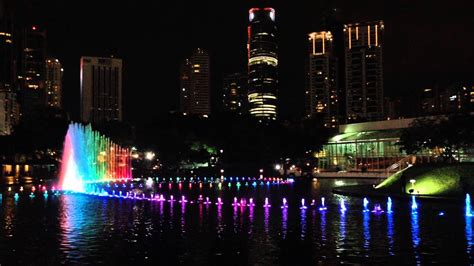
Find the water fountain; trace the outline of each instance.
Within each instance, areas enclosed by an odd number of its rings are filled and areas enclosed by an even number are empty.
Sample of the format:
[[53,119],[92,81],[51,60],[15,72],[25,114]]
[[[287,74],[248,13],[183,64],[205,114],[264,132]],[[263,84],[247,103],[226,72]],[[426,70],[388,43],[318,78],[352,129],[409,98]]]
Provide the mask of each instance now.
[[321,207],[318,209],[321,211],[326,211],[327,209],[327,207],[325,205],[325,199],[323,196],[321,199]]
[[392,201],[390,197],[388,197],[387,202],[387,213],[392,213]]
[[418,205],[416,201],[415,196],[412,196],[412,204],[411,206],[412,212],[416,212],[418,208]]
[[470,195],[468,194],[466,194],[465,202],[466,208],[465,206],[466,210],[466,215],[467,217],[471,217],[474,216],[474,215],[471,210],[471,202]]
[[345,205],[344,199],[341,199],[340,202],[340,208],[341,212],[345,212],[347,209]]
[[364,197],[363,202],[363,212],[367,212],[369,211],[368,207],[369,201],[368,202],[367,198]]
[[131,169],[131,159],[129,150],[114,143],[108,138],[99,134],[98,132],[92,130],[91,125],[85,126],[75,123],[71,123],[66,134],[63,151],[61,168],[60,173],[59,187],[64,191],[83,192],[89,192],[90,187],[89,184],[93,184],[101,182],[128,180],[132,178]]

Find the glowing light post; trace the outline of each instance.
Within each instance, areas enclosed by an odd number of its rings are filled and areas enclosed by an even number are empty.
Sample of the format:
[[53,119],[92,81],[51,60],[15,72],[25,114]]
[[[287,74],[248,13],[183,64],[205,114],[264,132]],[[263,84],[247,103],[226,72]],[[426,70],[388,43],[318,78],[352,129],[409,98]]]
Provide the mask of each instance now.
[[367,212],[369,211],[368,207],[369,201],[368,202],[367,198],[364,197],[363,202],[363,212]]
[[465,202],[466,206],[465,205],[466,211],[466,215],[467,217],[471,217],[474,216],[473,212],[472,214],[471,205],[471,199],[469,194],[466,194]]
[[388,197],[387,202],[387,213],[392,213],[392,201],[390,197]]
[[318,209],[321,211],[326,211],[327,209],[327,207],[325,205],[325,199],[323,196],[321,199],[321,207]]
[[272,206],[270,205],[267,197],[266,196],[263,207],[268,208]]

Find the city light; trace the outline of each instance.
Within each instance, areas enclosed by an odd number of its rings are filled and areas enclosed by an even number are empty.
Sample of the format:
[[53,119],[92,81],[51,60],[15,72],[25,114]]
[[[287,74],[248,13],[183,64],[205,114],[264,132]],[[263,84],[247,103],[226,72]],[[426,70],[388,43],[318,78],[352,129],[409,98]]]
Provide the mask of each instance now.
[[145,159],[148,160],[153,160],[155,156],[155,153],[148,151],[150,152],[146,152],[145,155]]

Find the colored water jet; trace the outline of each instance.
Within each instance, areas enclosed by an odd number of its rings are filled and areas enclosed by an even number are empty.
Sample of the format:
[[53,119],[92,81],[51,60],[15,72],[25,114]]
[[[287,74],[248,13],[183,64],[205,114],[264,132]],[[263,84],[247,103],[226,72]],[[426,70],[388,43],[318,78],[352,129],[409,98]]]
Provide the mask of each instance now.
[[63,150],[59,182],[59,186],[62,190],[78,192],[87,192],[87,184],[108,181],[114,181],[128,179],[132,179],[130,149],[123,148],[113,142],[108,138],[100,134],[96,131],[93,131],[90,125],[85,126],[75,123],[70,123],[65,139]]
[[466,194],[465,202],[466,208],[465,206],[466,210],[466,216],[470,217],[474,216],[473,212],[472,214],[471,205],[471,199],[469,194]]
[[363,212],[367,212],[369,211],[368,207],[369,201],[368,202],[367,198],[364,197],[363,202]]
[[387,213],[392,213],[392,201],[390,197],[388,197],[387,204]]

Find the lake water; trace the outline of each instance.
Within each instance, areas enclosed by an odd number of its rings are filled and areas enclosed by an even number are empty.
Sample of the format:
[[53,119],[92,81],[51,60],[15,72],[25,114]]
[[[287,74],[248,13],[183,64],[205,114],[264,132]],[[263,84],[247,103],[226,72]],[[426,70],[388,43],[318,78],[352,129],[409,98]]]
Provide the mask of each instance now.
[[[411,212],[411,200],[393,200],[393,210],[392,214],[384,213],[363,212],[363,200],[359,198],[334,195],[331,191],[336,184],[335,180],[318,180],[317,182],[271,185],[242,185],[238,190],[235,183],[229,188],[225,182],[221,187],[215,184],[191,185],[184,183],[180,186],[173,184],[170,190],[167,183],[156,189],[155,193],[163,194],[167,200],[173,194],[176,202],[101,197],[81,194],[50,195],[46,197],[37,190],[34,197],[30,197],[30,187],[20,193],[17,186],[10,191],[4,188],[0,210],[0,265],[23,264],[97,264],[172,265],[176,264],[195,265],[259,265],[370,264],[427,264],[436,263],[454,265],[474,264],[472,218],[465,216],[464,202],[443,202],[418,200],[418,212]],[[231,206],[234,197],[247,199],[253,198],[255,206]],[[369,210],[377,203],[386,211],[386,199],[369,199]],[[348,184],[375,184],[370,180],[338,180]],[[199,195],[210,198],[211,204],[196,201]],[[327,210],[320,212],[321,197],[325,197]],[[341,198],[345,203],[347,211],[341,213],[340,206]],[[184,204],[177,201],[184,195],[191,201]],[[265,197],[269,198],[270,207],[262,207]],[[281,208],[283,198],[288,199],[288,208]],[[223,205],[215,205],[218,196],[222,198]],[[305,201],[306,209],[300,209],[302,197]],[[309,205],[314,198],[317,207]],[[14,193],[19,193],[18,198],[14,198]]]

